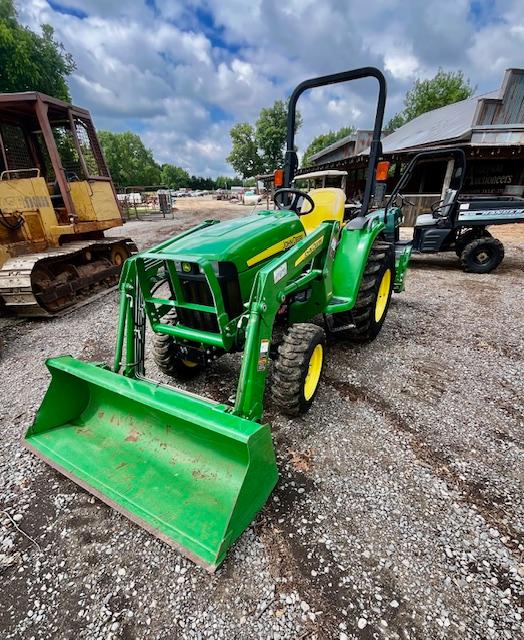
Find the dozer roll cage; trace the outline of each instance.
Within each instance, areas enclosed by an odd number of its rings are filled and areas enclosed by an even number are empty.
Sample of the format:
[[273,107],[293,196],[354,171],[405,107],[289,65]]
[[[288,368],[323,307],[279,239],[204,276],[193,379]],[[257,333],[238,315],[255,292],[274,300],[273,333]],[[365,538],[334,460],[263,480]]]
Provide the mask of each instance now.
[[110,182],[116,201],[116,193],[89,111],[38,92],[0,93],[0,180],[6,180],[42,176],[48,184],[55,184],[55,193],[50,196],[59,217],[63,223],[77,219],[77,213],[68,183],[75,180]]
[[289,188],[294,177],[298,162],[294,141],[295,141],[296,108],[297,102],[302,93],[309,89],[371,77],[378,81],[379,89],[374,124],[372,141],[370,146],[368,172],[362,203],[358,216],[363,217],[367,214],[373,193],[376,166],[382,151],[380,140],[383,122],[386,98],[386,79],[379,69],[372,67],[364,67],[338,73],[305,80],[294,89],[289,101],[287,119],[287,136],[284,171],[284,188]]

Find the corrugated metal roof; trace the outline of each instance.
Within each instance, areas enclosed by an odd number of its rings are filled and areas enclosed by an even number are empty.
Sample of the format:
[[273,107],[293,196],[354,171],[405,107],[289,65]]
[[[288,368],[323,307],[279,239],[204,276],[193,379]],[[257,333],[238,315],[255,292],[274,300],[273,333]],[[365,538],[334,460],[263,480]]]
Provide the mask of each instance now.
[[426,144],[465,139],[469,138],[479,99],[486,98],[491,99],[498,98],[499,92],[494,91],[433,110],[421,115],[404,125],[382,140],[383,153],[391,153],[398,150]]
[[[382,139],[383,153],[390,154],[407,150],[418,150],[423,147],[435,148],[440,145],[446,145],[457,143],[467,144],[472,142],[472,130],[475,129],[475,143],[478,143],[480,130],[496,125],[507,131],[514,130],[520,142],[524,115],[524,69],[507,69],[502,86],[499,90],[486,93],[427,112],[417,117]],[[352,134],[336,142],[310,157],[315,161],[338,150],[346,144],[355,141],[356,135]],[[515,144],[515,135],[505,135],[497,131],[496,144]],[[358,155],[365,155],[369,153],[368,147]]]
[[330,145],[324,148],[320,151],[314,154],[310,158],[310,160],[314,161],[318,158],[322,157],[330,152],[339,148],[343,146],[349,142],[356,142],[357,138],[357,134],[355,133],[347,136],[338,140]]

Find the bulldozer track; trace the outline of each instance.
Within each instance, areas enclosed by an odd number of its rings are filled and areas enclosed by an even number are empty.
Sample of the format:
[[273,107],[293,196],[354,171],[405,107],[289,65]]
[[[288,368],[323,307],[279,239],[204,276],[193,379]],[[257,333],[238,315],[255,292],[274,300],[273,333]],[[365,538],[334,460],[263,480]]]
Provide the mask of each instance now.
[[[77,241],[68,243],[60,247],[49,249],[44,252],[20,256],[7,260],[0,270],[0,298],[4,299],[7,310],[16,315],[22,315],[26,317],[52,317],[63,316],[108,293],[116,289],[116,284],[95,292],[90,292],[90,295],[76,295],[72,292],[73,302],[62,308],[51,311],[44,308],[36,297],[32,283],[32,275],[37,265],[47,265],[59,262],[67,263],[69,259],[79,255],[84,250],[102,246],[109,247],[118,244],[126,244],[133,253],[137,249],[131,239],[118,237],[109,239]],[[95,274],[90,280],[89,285],[99,286],[104,278],[98,279]],[[115,276],[120,269],[115,268]]]

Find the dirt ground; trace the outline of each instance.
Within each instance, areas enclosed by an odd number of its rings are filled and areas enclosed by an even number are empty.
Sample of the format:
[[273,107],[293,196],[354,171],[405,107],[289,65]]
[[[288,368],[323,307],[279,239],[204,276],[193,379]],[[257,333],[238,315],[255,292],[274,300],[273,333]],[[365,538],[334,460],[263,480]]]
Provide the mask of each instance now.
[[[384,328],[375,342],[365,346],[331,344],[319,394],[309,414],[293,421],[278,413],[268,392],[265,417],[272,426],[281,480],[265,508],[230,552],[222,568],[213,577],[63,477],[21,447],[20,440],[32,420],[50,380],[43,360],[65,353],[90,361],[112,360],[118,296],[114,292],[62,318],[47,321],[0,318],[0,426],[0,638],[5,639],[175,639],[179,638],[278,639],[516,639],[524,637],[524,411],[523,407],[524,225],[496,230],[506,247],[506,258],[495,274],[480,276],[461,272],[454,256],[414,257],[403,294],[395,295]],[[123,230],[143,249],[202,219],[245,215],[251,208],[213,201],[180,199],[174,221],[128,223]],[[233,393],[238,374],[239,357],[226,355],[191,386],[197,392],[224,402]],[[147,367],[157,376],[148,351]]]

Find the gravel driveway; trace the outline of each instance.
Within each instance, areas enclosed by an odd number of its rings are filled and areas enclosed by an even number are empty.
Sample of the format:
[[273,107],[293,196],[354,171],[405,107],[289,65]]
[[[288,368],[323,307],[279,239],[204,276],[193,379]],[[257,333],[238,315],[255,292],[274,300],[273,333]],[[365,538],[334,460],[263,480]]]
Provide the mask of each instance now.
[[[381,335],[368,346],[332,345],[318,398],[307,416],[291,421],[277,412],[268,393],[266,417],[272,425],[282,479],[266,507],[230,552],[222,568],[213,577],[58,474],[21,447],[20,439],[31,421],[49,382],[44,359],[64,352],[90,361],[112,359],[118,296],[114,292],[62,318],[42,322],[0,318],[0,424],[3,432],[0,442],[0,638],[107,639],[156,638],[294,639],[524,638],[524,408],[523,280],[524,238],[522,227],[502,230],[507,259],[495,274],[482,276],[462,273],[453,256],[416,257],[407,278],[407,292],[395,297]],[[124,229],[142,249],[203,218],[238,216],[249,209],[228,203],[182,201],[174,222],[132,222]],[[196,391],[225,401],[234,390],[240,358],[227,355],[192,385]]]

